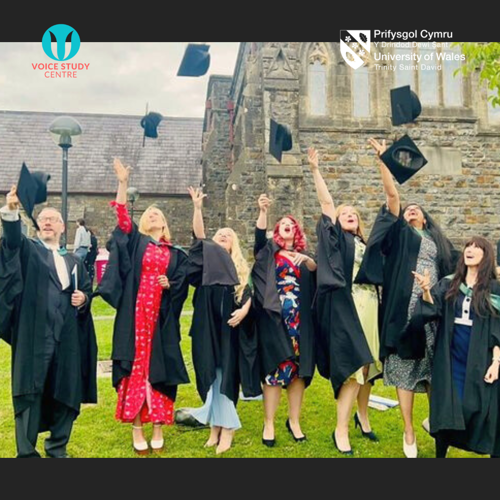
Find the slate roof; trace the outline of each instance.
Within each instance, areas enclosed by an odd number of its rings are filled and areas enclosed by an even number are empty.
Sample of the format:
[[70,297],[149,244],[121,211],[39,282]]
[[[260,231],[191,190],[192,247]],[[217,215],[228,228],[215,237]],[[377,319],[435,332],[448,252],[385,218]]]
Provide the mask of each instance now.
[[[165,118],[158,127],[159,139],[146,139],[146,148],[142,147],[143,130],[140,125],[141,116],[109,115],[70,113],[81,124],[83,131],[79,144],[69,150],[69,193],[115,193],[116,181],[113,170],[113,158],[117,156],[134,168],[130,184],[138,188],[141,193],[173,195],[186,194],[187,185],[199,185],[202,178],[201,156],[203,119],[181,118]],[[52,121],[63,113],[0,111],[0,192],[7,192],[17,181],[23,160],[31,170],[41,170],[51,174],[52,178],[49,185],[49,192],[56,193],[61,191],[62,161],[62,150],[54,143],[48,130]]]

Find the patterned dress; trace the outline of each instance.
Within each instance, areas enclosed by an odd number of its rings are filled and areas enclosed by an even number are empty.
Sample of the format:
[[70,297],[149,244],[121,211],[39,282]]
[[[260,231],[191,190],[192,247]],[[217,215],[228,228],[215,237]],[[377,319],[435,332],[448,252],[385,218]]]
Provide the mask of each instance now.
[[[126,423],[132,423],[139,414],[142,423],[148,423],[168,425],[173,425],[174,403],[167,396],[153,389],[149,381],[149,377],[152,343],[159,316],[163,290],[158,281],[159,276],[166,275],[170,260],[170,249],[166,242],[155,242],[151,240],[147,247],[143,258],[141,276],[135,311],[135,357],[130,377],[124,378],[118,388],[118,400],[116,412],[116,419]],[[132,230],[132,223],[125,205],[115,205],[117,210],[118,224],[123,232],[130,234]]]
[[[388,356],[384,368],[384,381],[386,386],[393,386],[403,390],[419,393],[426,393],[426,386],[431,384],[431,375],[435,341],[437,329],[435,323],[430,323],[425,326],[426,338],[426,351],[424,359],[420,360],[403,360],[396,353]],[[424,275],[426,269],[430,271],[431,287],[437,285],[439,272],[438,265],[438,251],[436,245],[428,233],[419,231],[422,237],[422,241],[417,261],[417,273]],[[412,316],[419,298],[422,294],[421,288],[415,280],[413,287],[412,294],[407,314],[408,324]]]
[[274,373],[268,375],[265,381],[267,385],[272,386],[285,388],[292,384],[299,376],[300,338],[300,269],[293,264],[288,258],[278,253],[276,256],[276,281],[278,293],[281,301],[283,320],[286,326],[292,342],[295,355],[295,360],[289,360],[281,364]]

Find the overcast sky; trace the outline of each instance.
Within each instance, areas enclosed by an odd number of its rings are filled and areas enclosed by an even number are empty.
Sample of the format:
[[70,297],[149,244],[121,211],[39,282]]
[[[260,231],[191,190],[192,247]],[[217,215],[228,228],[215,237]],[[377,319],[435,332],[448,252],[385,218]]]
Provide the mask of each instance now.
[[71,112],[142,115],[148,101],[150,110],[159,112],[165,116],[192,117],[203,117],[208,80],[211,74],[233,75],[240,42],[208,42],[211,46],[212,62],[208,75],[200,78],[177,78],[176,74],[187,42],[143,43],[91,43],[83,41],[79,52],[69,63],[90,63],[89,70],[79,71],[77,79],[46,79],[43,71],[33,70],[32,63],[55,63],[43,51],[41,43],[0,43],[0,110]]

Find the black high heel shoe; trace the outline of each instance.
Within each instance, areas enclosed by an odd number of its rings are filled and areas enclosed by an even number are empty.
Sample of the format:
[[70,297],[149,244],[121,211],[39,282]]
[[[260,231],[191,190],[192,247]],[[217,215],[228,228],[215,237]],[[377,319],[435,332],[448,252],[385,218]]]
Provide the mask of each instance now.
[[289,432],[292,436],[296,443],[299,443],[307,441],[307,436],[305,435],[302,437],[301,438],[297,438],[294,434],[292,429],[291,428],[290,422],[288,419],[286,423],[286,428],[287,428]]
[[355,426],[356,430],[359,427],[361,431],[363,437],[368,439],[373,442],[379,442],[379,440],[376,434],[372,432],[373,431],[367,433],[365,432],[364,431],[359,418],[358,414],[356,413],[354,417]]
[[339,446],[338,446],[336,438],[335,431],[334,431],[332,435],[332,438],[335,446],[338,452],[345,456],[353,456],[354,454],[352,449],[348,451],[344,451],[340,450]]
[[[264,439],[264,436],[262,439],[262,444],[267,447],[270,448],[274,448],[276,444],[276,439],[268,440]],[[265,430],[265,425],[263,429],[263,435]]]

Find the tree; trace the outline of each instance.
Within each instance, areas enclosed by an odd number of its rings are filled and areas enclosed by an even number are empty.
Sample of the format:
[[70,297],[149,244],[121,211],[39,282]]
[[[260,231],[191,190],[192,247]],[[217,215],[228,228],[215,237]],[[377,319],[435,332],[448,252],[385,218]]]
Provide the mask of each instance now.
[[487,84],[489,91],[489,99],[493,106],[500,106],[500,43],[496,42],[487,43],[483,42],[464,42],[453,45],[461,47],[462,52],[466,57],[465,63],[457,73],[461,72],[466,76],[476,71],[480,71],[480,76],[481,82]]

